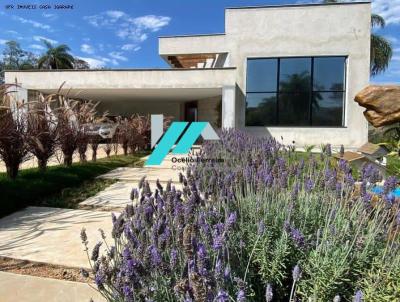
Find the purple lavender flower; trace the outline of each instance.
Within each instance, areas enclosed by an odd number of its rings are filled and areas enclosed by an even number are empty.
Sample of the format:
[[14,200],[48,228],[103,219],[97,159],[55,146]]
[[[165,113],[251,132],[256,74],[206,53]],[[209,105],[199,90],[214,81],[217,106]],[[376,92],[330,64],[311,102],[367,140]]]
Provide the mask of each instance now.
[[99,251],[100,247],[102,244],[102,242],[98,242],[94,247],[92,251],[91,260],[93,261],[97,261],[99,256]]
[[157,249],[154,245],[152,245],[149,247],[150,257],[151,265],[154,267],[158,267],[161,263],[162,262],[161,257],[158,250]]
[[100,290],[104,288],[105,276],[102,271],[98,271],[95,275],[95,282],[97,286]]
[[351,173],[350,172],[346,174],[345,177],[345,183],[348,185],[352,187],[355,183],[355,181]]
[[266,302],[271,302],[273,298],[273,290],[271,284],[268,283],[266,287],[265,294],[265,298]]
[[363,294],[361,290],[357,290],[357,291],[354,296],[353,301],[354,302],[362,302],[363,300]]
[[297,229],[291,226],[290,235],[292,239],[298,247],[304,247],[305,243],[305,239],[303,234]]
[[225,268],[224,273],[224,277],[225,281],[228,281],[230,278],[231,270],[229,265],[228,264]]
[[175,268],[177,262],[178,254],[176,249],[172,249],[170,255],[170,262],[171,268]]
[[307,178],[305,182],[305,191],[307,192],[311,192],[314,186],[314,182],[309,178]]
[[87,229],[83,228],[81,230],[80,236],[83,244],[86,245],[88,244],[87,233],[86,235],[86,230]]
[[223,247],[224,241],[224,236],[222,235],[216,235],[215,237],[214,235],[213,242],[213,246],[212,246],[215,251],[219,250]]
[[215,274],[218,279],[221,276],[222,272],[222,263],[220,259],[217,259],[215,266]]
[[231,212],[227,220],[226,227],[228,229],[232,228],[235,223],[236,223],[237,217],[237,216],[236,212]]
[[130,196],[130,200],[132,201],[138,198],[139,196],[139,190],[138,192],[137,188],[133,188],[131,191]]
[[299,183],[296,182],[293,186],[293,188],[291,194],[291,200],[294,201],[297,199],[300,187]]
[[347,170],[347,162],[345,160],[341,159],[340,159],[338,163],[338,166],[340,170],[345,171]]
[[161,194],[163,194],[163,187],[160,182],[158,178],[156,181],[156,185]]
[[138,184],[139,189],[142,189],[144,185],[145,177],[144,175],[140,180]]
[[325,152],[328,157],[332,156],[332,151],[331,144],[328,144],[324,147],[326,147],[325,150]]
[[225,291],[221,289],[218,293],[215,299],[215,301],[220,302],[228,302],[229,300],[229,296]]
[[242,289],[240,289],[237,294],[236,300],[238,301],[236,302],[245,302],[246,300],[246,295],[244,290]]
[[293,270],[292,273],[293,280],[296,282],[300,280],[301,275],[301,271],[299,265],[296,265]]
[[362,178],[363,180],[371,183],[375,183],[380,181],[381,180],[381,176],[379,170],[375,168],[372,164],[366,164],[362,166],[361,172]]
[[260,236],[264,234],[265,230],[265,225],[263,221],[260,221],[258,225],[258,235]]
[[384,185],[384,194],[388,194],[396,188],[398,182],[397,177],[393,176],[390,176],[385,180]]
[[123,287],[123,291],[125,298],[130,299],[132,296],[133,292],[131,286],[127,285],[126,285]]

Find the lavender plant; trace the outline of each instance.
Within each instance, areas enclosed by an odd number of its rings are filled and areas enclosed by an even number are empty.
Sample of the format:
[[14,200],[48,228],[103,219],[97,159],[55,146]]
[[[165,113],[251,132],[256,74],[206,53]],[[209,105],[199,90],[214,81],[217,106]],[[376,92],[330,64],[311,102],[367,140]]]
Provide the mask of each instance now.
[[205,142],[200,152],[192,155],[204,158],[222,158],[225,162],[201,161],[191,166],[179,177],[183,187],[182,192],[175,189],[170,182],[164,189],[158,181],[156,190],[152,193],[145,179],[139,183],[139,190],[133,190],[131,196],[133,201],[119,217],[113,217],[113,246],[107,246],[105,255],[99,255],[99,244],[91,256],[96,282],[100,291],[110,301],[350,301],[357,298],[363,301],[396,301],[399,297],[399,232],[400,222],[399,203],[390,193],[397,183],[396,178],[388,178],[382,197],[370,194],[370,188],[382,178],[372,166],[365,166],[356,180],[352,167],[342,160],[337,163],[331,160],[331,145],[326,145],[321,155],[295,153],[294,146],[285,146],[272,139],[251,137],[240,131],[223,131],[220,142]]
[[[134,189],[131,194],[131,199],[135,205],[128,205],[121,215],[112,217],[113,225],[112,237],[115,244],[109,246],[103,233],[104,243],[97,243],[89,257],[92,262],[94,280],[101,293],[110,301],[227,301],[237,295],[244,295],[246,287],[231,269],[237,259],[230,255],[230,235],[236,229],[236,213],[223,213],[202,197],[195,183],[190,178],[182,193],[169,183],[164,189],[158,182],[158,188],[152,193],[148,182],[144,179],[139,185],[139,189]],[[87,238],[84,230],[81,235],[83,244],[87,247]],[[101,244],[107,247],[104,255],[99,254]]]

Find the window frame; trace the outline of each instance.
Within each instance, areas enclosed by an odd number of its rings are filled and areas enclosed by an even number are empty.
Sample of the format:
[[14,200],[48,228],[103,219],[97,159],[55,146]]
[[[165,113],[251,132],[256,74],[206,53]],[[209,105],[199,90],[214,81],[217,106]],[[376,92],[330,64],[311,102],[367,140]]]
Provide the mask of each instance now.
[[[320,55],[318,56],[291,56],[269,57],[246,57],[245,61],[246,63],[245,69],[246,73],[245,80],[246,78],[245,87],[245,103],[247,98],[247,93],[265,93],[276,94],[276,117],[277,125],[272,125],[250,126],[246,125],[246,112],[244,121],[245,127],[249,127],[253,128],[257,127],[282,128],[288,127],[297,128],[346,128],[346,115],[347,93],[348,63],[348,55]],[[279,106],[280,84],[279,77],[280,79],[281,59],[311,59],[310,89],[309,104],[309,125],[279,125]],[[336,92],[343,93],[341,125],[334,126],[314,125],[312,123],[312,100],[314,93],[333,93]],[[314,90],[314,62],[316,58],[344,58],[343,73],[344,71],[343,80],[343,90]],[[247,91],[248,77],[248,61],[253,60],[259,60],[262,59],[266,59],[277,60],[276,81],[276,91]],[[248,108],[245,105],[245,110]]]

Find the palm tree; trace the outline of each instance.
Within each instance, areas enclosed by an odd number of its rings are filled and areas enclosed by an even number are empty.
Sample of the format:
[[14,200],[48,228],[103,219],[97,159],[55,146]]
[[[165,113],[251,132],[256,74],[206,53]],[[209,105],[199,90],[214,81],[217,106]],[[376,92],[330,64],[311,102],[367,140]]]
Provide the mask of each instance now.
[[[375,33],[371,33],[370,66],[370,72],[373,77],[385,71],[388,67],[390,61],[392,57],[393,52],[391,43],[385,38]],[[377,28],[375,27],[384,28],[385,26],[385,21],[383,17],[376,14],[371,14],[371,25],[372,29]],[[336,3],[341,1],[335,0],[324,0],[323,3]]]
[[38,65],[39,69],[73,69],[74,65],[74,59],[72,55],[68,53],[70,49],[67,45],[63,44],[57,46],[53,46],[49,41],[43,39],[43,42],[47,48],[47,51],[40,57],[38,61]]
[[[385,71],[388,67],[390,61],[392,57],[392,46],[390,42],[385,38],[381,36],[371,32],[371,75],[374,76]],[[375,14],[371,14],[371,24],[372,28],[377,27],[377,26],[381,28],[385,27],[385,21],[382,16]]]

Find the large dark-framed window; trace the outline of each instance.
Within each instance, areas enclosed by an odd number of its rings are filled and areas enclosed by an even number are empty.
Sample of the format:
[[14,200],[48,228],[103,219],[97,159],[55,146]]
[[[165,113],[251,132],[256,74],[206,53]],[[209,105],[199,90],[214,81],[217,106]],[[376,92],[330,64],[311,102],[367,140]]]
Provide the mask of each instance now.
[[247,58],[246,100],[246,113],[245,122],[246,126],[289,126],[344,127],[344,120],[346,88],[346,72],[347,56],[324,56],[314,57],[289,57],[267,58]]

